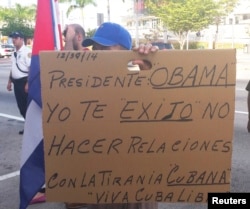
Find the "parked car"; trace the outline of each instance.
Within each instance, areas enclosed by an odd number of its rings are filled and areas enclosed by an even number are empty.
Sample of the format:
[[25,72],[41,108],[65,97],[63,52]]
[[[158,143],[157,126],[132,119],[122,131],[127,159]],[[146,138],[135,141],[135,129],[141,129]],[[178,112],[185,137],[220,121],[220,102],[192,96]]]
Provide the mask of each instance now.
[[14,46],[10,44],[0,44],[0,58],[3,57],[10,57],[14,51]]
[[170,49],[174,49],[173,45],[171,43],[157,42],[152,42],[151,44],[154,46],[158,46],[159,48],[159,50]]

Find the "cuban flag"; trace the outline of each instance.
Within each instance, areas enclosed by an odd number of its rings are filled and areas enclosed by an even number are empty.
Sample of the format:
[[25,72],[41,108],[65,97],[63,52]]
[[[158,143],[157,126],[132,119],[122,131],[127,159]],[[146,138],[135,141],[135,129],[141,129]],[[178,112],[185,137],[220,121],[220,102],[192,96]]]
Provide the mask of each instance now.
[[32,199],[45,183],[45,171],[44,158],[43,141],[42,118],[41,84],[40,81],[40,70],[39,51],[46,50],[62,50],[62,45],[61,30],[59,22],[58,0],[37,0],[37,6],[36,23],[35,27],[30,70],[29,77],[28,107],[24,127],[24,131],[21,155],[20,184],[20,204],[19,209],[26,209]]

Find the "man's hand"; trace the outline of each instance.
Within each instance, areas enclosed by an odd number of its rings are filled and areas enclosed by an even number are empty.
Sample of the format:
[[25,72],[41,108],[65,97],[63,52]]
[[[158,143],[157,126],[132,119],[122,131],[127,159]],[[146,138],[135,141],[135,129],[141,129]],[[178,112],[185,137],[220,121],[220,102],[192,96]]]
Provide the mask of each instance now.
[[67,25],[64,31],[64,41],[65,43],[64,50],[74,50],[73,44],[73,40],[76,34],[74,28],[72,26],[68,25],[68,27]]
[[12,91],[12,85],[11,81],[8,81],[7,88],[8,91]]
[[64,30],[66,30],[66,34],[64,35],[66,35],[65,40],[65,42],[70,41],[72,41],[76,33],[75,34],[75,30],[72,26],[68,25],[70,26],[66,26],[68,27]]
[[143,44],[140,44],[139,47],[134,47],[133,50],[134,51],[138,52],[140,54],[148,54],[152,52],[153,53],[158,51],[159,50],[158,46],[152,46],[152,44],[145,44],[147,45]]
[[[152,44],[148,44],[144,45],[145,44],[140,44],[140,46],[138,47],[134,47],[133,50],[134,51],[139,53],[140,54],[146,55],[150,53],[154,53],[158,51],[159,50],[158,46],[152,46]],[[132,63],[134,65],[139,65],[141,71],[142,70],[148,70],[152,68],[152,64],[149,62],[145,60],[133,60]]]
[[28,92],[28,81],[25,85],[25,89],[24,89],[27,94]]

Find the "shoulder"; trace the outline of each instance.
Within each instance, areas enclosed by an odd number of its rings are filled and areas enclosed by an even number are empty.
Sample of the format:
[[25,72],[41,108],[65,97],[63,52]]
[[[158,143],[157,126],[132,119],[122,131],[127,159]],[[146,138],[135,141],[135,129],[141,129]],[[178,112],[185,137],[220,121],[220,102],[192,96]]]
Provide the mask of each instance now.
[[26,46],[25,46],[23,50],[23,53],[28,57],[26,58],[31,58],[32,54],[32,49],[30,47]]
[[32,51],[32,49],[31,48],[26,46],[27,45],[24,45],[18,50],[22,53],[28,53]]
[[31,47],[25,46],[24,49],[26,52],[31,52],[32,51]]

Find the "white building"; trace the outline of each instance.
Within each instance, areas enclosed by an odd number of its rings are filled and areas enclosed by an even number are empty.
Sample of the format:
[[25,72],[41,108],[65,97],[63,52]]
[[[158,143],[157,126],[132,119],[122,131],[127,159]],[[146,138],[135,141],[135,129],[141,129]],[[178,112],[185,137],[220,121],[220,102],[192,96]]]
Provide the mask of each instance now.
[[[231,42],[233,47],[233,45],[237,42],[237,43],[248,44],[250,43],[250,0],[240,0],[238,5],[230,15],[224,19],[224,23],[223,21],[219,26],[218,31],[218,36],[217,38],[218,42]],[[216,26],[210,26],[209,28],[203,31],[203,40],[209,40],[214,35],[216,30]]]

